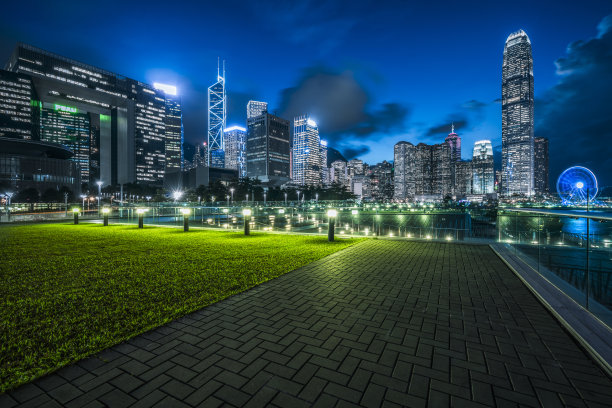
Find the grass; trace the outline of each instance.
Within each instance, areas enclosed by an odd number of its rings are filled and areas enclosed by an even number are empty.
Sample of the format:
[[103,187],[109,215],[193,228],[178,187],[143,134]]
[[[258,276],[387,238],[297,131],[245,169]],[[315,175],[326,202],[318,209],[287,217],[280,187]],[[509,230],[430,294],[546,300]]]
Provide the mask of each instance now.
[[239,233],[197,230],[185,233],[177,229],[152,227],[139,230],[133,226],[41,224],[24,226],[0,226],[0,393],[172,320],[281,275],[353,244],[358,240],[343,240],[328,244],[326,237],[316,236],[257,234],[246,237]]

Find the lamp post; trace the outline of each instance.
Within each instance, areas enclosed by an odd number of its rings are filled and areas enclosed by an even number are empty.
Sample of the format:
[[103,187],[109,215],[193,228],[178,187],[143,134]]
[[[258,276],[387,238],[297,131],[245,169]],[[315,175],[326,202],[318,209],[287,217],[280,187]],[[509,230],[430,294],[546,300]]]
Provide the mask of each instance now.
[[247,193],[246,195],[246,203],[248,206],[248,199],[249,195]]
[[234,190],[235,190],[234,188],[230,188],[231,198],[232,204],[234,199],[233,198]]
[[184,232],[188,232],[189,230],[189,221],[190,209],[186,208],[181,209],[181,211],[183,215],[183,220]]
[[300,191],[299,190],[295,191],[297,192],[297,199],[299,205],[299,201]]
[[250,217],[252,213],[251,209],[247,208],[246,208],[241,212],[243,212],[244,224],[244,234],[246,235],[250,235]]
[[96,183],[98,187],[98,196],[101,196],[101,186],[103,185],[103,181],[100,180],[96,182]]
[[68,208],[67,208],[68,192],[66,192],[64,193],[65,207],[65,216],[67,217]]
[[103,223],[104,226],[108,226],[108,221],[110,210],[110,208],[104,208],[102,209],[103,217],[104,220]]
[[318,198],[319,194],[317,192],[315,195],[315,199],[318,204]]
[[230,201],[230,195],[226,195],[227,203],[227,207],[229,207]]
[[285,201],[285,206],[287,206],[287,194],[285,191],[284,195]]
[[74,207],[72,210],[74,215],[74,225],[77,225],[79,222],[79,211],[80,211],[78,207]]
[[84,213],[85,211],[85,200],[87,196],[82,194],[81,196],[82,200],[82,209]]
[[354,209],[351,212],[353,216],[352,219],[352,228],[354,231],[354,220],[358,215],[358,210]]
[[266,200],[267,196],[266,192],[263,193],[264,201],[264,206],[266,206]]
[[146,211],[146,209],[139,208],[138,210],[137,208],[138,220],[138,228],[141,229],[144,227],[144,214]]
[[215,196],[211,196],[211,206],[214,206],[215,200]]
[[180,199],[183,193],[180,191],[174,191],[173,193],[173,197],[175,202]]
[[328,221],[328,226],[329,224],[328,231],[328,241],[333,243],[334,239],[335,227],[335,217],[337,216],[337,212],[335,209],[331,209],[327,211]]

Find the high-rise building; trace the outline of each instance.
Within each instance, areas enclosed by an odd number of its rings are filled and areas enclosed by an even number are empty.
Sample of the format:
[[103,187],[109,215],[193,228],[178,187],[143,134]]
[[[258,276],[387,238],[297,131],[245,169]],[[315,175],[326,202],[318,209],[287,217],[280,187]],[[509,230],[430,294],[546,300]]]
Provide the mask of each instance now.
[[534,152],[535,170],[534,174],[535,192],[537,194],[545,194],[549,192],[549,142],[547,138],[537,137],[534,140]]
[[433,175],[432,180],[433,184],[432,188],[433,194],[443,198],[452,194],[452,175],[451,170],[454,166],[451,157],[451,146],[447,143],[432,145],[432,165]]
[[330,185],[329,174],[329,169],[327,166],[328,152],[327,141],[321,139],[320,144],[320,149],[321,161],[320,165],[321,173],[321,183],[324,185]]
[[472,164],[473,179],[472,184],[472,193],[474,194],[481,195],[494,193],[495,178],[494,171],[493,150],[491,140],[482,140],[475,142],[473,151]]
[[247,120],[261,115],[265,113],[267,113],[267,106],[268,106],[267,102],[254,101],[252,100],[247,103]]
[[289,181],[290,175],[290,122],[274,115],[266,113],[248,120],[246,149],[247,153],[246,159],[247,163],[247,176],[258,179],[265,183],[280,185]]
[[245,128],[238,126],[234,126],[225,129],[225,168],[230,169],[238,170],[238,174],[241,179],[247,176],[246,163],[246,141],[247,133]]
[[192,162],[192,167],[198,167],[207,166],[207,161],[208,153],[207,142],[205,142],[196,145],[194,154]]
[[415,146],[408,142],[401,141],[394,145],[394,199],[399,200],[413,200],[415,193],[414,167],[415,163]]
[[208,146],[209,156],[208,163],[210,167],[225,168],[224,145],[224,130],[226,126],[226,99],[225,76],[225,63],[223,63],[223,74],[222,76],[218,65],[217,81],[208,88]]
[[294,118],[293,137],[292,154],[291,158],[292,162],[292,182],[299,185],[321,185],[321,145],[317,123],[306,115]]
[[181,170],[183,161],[183,150],[184,136],[182,122],[181,98],[177,95],[177,90],[175,86],[158,83],[153,83],[156,89],[164,91],[166,97],[165,114],[165,136],[166,140],[165,147],[165,157],[166,171]]
[[472,194],[472,184],[473,176],[472,161],[467,160],[463,161],[463,160],[455,163],[455,174],[456,176],[455,193],[456,198],[464,197],[468,195]]
[[451,184],[453,187],[453,192],[456,182],[455,167],[455,163],[461,161],[461,138],[455,133],[454,128],[454,122],[451,125],[451,133],[445,138],[445,142],[450,146],[450,153],[451,161],[450,165],[451,171]]
[[331,183],[339,184],[347,188],[351,187],[350,186],[347,171],[347,163],[342,160],[337,160],[331,163],[330,172],[330,179]]
[[523,29],[509,35],[504,48],[502,74],[502,182],[503,188],[502,195],[510,196],[515,194],[529,196],[534,195],[534,87],[533,64],[531,45],[529,38]]
[[[63,129],[73,134],[78,133],[80,140],[65,140],[65,145],[72,144],[71,149],[77,149],[72,159],[78,162],[81,175],[89,175],[82,182],[92,182],[100,180],[106,185],[139,182],[162,185],[166,163],[166,94],[147,84],[24,44],[18,44],[5,66],[6,70],[20,74],[20,78],[29,78],[33,88],[30,104],[32,110],[32,139],[49,140],[61,143],[62,136],[57,133]],[[84,170],[86,143],[83,139],[86,133],[89,138],[89,170]],[[74,124],[79,129],[71,129]]]
[[368,175],[370,179],[371,191],[371,197],[376,200],[392,199],[394,192],[394,172],[393,165],[385,160],[382,162],[368,168]]
[[35,92],[31,77],[27,75],[0,70],[0,137],[8,137],[29,140],[39,140],[38,127],[39,120],[38,115],[40,111],[38,106],[39,102]]

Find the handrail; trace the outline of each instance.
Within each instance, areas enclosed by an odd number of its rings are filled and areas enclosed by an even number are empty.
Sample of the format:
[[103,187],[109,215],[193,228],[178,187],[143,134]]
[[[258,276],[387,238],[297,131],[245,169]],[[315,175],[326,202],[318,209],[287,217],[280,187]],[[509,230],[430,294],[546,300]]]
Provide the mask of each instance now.
[[612,215],[606,215],[607,213],[603,213],[604,215],[595,211],[591,212],[580,212],[580,213],[569,211],[556,211],[546,210],[532,209],[510,208],[504,208],[500,210],[506,211],[517,212],[524,212],[540,214],[556,216],[560,216],[575,217],[592,219],[597,220],[601,220],[612,221]]

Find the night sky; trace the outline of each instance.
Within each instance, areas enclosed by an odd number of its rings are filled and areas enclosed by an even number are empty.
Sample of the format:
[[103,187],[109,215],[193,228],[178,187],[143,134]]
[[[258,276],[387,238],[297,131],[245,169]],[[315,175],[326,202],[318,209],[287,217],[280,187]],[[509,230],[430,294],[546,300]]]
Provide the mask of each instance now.
[[389,1],[349,2],[315,1],[242,2],[232,1],[202,2],[104,2],[32,1],[25,3],[5,2],[0,18],[0,58],[3,64],[20,41],[145,82],[163,82],[177,85],[182,96],[186,142],[194,143],[206,140],[206,88],[215,81],[218,56],[227,61],[228,125],[245,125],[247,100],[252,99],[268,101],[270,110],[288,119],[307,112],[319,123],[322,138],[349,158],[358,157],[370,163],[393,159],[393,144],[400,140],[430,143],[443,142],[452,121],[463,142],[463,158],[468,160],[475,140],[491,139],[494,146],[501,146],[501,69],[503,48],[507,35],[521,27],[528,33],[533,46],[536,105],[535,109],[536,135],[550,138],[551,188],[562,169],[576,163],[593,169],[602,184],[612,186],[612,4],[608,1],[420,2],[416,4]]

